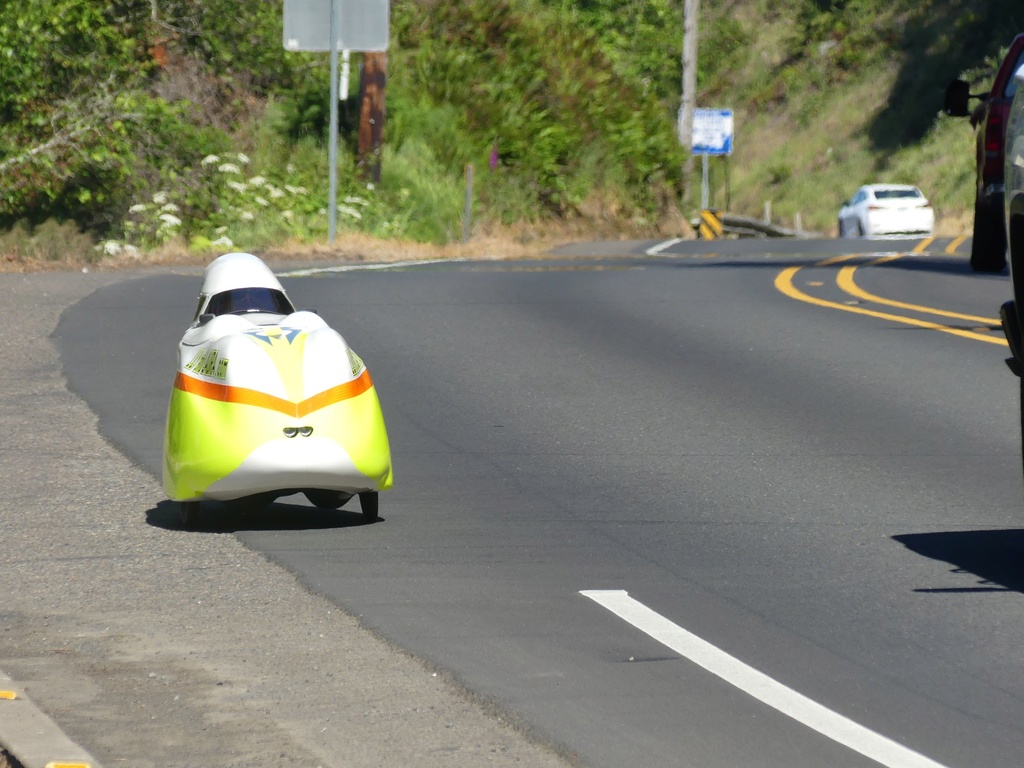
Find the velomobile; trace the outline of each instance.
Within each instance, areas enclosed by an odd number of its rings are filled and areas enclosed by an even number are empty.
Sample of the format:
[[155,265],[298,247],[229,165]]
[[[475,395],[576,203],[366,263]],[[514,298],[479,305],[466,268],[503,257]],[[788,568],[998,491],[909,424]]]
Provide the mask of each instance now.
[[301,492],[316,507],[337,509],[357,495],[363,516],[370,521],[378,517],[378,492],[391,487],[393,475],[389,443],[377,393],[364,363],[339,334],[314,312],[296,311],[276,276],[256,255],[231,252],[214,259],[205,270],[195,318],[178,345],[177,371],[167,412],[163,457],[163,485],[169,498],[180,503],[183,526],[191,528],[202,526],[202,500],[267,504],[276,498]]

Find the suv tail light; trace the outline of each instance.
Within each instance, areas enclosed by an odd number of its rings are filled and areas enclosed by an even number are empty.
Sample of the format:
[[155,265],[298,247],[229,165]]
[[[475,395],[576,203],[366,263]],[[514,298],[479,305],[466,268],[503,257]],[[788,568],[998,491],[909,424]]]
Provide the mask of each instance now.
[[1001,179],[1004,173],[1003,164],[1004,159],[1003,148],[1006,112],[1008,107],[994,102],[990,106],[985,128],[984,141],[985,158],[982,173],[984,180]]
[[985,142],[986,157],[995,157],[999,156],[1002,142],[1002,117],[998,110],[994,109],[990,114],[986,127]]

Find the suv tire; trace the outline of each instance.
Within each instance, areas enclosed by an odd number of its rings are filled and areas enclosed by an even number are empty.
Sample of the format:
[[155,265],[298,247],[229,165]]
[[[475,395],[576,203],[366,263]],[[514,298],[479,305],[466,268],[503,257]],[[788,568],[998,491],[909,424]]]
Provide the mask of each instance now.
[[998,214],[976,205],[975,212],[970,261],[970,265],[975,272],[984,273],[999,273],[1006,267],[1006,237],[1002,219]]

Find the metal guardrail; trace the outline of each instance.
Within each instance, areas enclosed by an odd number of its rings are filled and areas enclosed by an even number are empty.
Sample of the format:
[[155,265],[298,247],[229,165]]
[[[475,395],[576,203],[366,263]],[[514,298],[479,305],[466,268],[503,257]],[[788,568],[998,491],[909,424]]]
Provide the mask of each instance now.
[[[701,217],[691,222],[701,239],[714,239],[728,235],[747,238],[807,238],[819,236],[816,233],[787,228],[760,219],[714,210],[701,211]],[[718,226],[713,226],[716,221]]]

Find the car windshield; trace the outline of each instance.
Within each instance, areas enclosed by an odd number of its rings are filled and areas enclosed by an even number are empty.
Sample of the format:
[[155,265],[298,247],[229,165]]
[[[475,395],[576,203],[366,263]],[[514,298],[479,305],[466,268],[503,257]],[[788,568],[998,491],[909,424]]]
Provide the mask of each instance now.
[[915,189],[891,189],[889,190],[876,190],[874,193],[875,198],[880,200],[885,199],[894,199],[917,198],[921,197],[921,193]]
[[207,313],[218,315],[246,312],[263,312],[279,314],[289,314],[295,311],[293,306],[283,292],[275,289],[258,287],[250,287],[224,291],[211,297],[206,309]]

